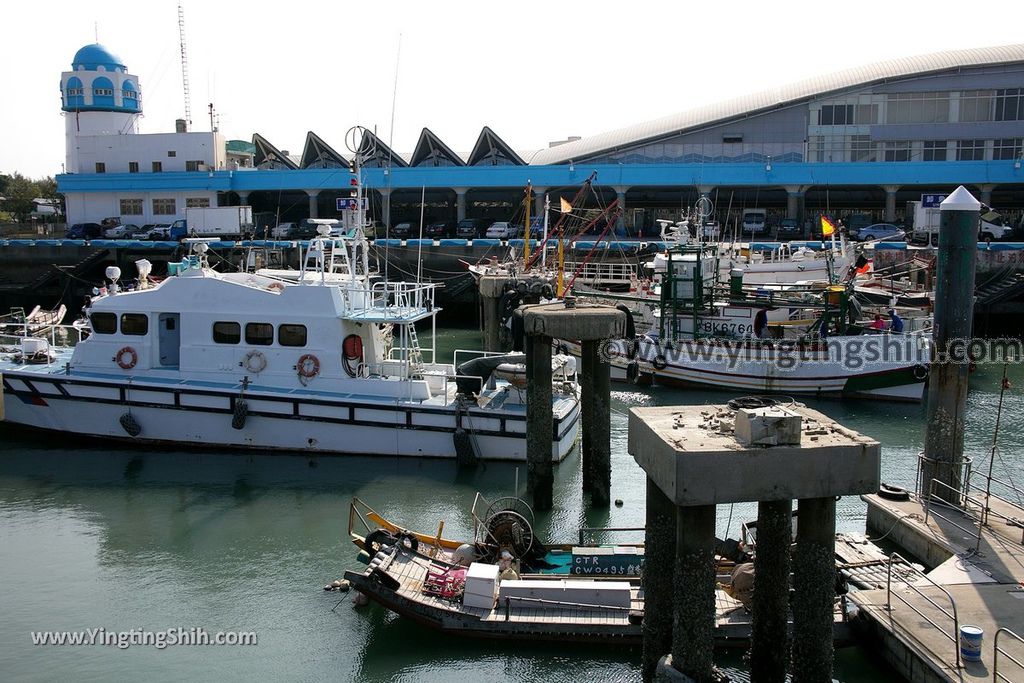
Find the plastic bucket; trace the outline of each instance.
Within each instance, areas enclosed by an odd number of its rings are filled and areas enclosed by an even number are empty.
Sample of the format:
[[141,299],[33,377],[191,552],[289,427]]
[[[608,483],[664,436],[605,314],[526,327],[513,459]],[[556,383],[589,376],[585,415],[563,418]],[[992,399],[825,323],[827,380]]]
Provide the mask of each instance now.
[[965,661],[980,661],[983,636],[983,629],[977,626],[971,625],[964,625],[960,627],[960,646],[961,658]]

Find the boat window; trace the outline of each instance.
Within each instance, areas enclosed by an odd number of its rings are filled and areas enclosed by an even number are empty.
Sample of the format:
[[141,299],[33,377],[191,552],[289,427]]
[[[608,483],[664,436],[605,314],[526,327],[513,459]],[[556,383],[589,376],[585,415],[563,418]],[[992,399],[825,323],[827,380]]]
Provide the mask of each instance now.
[[223,344],[238,344],[241,339],[241,327],[239,323],[235,322],[226,322],[220,321],[213,324],[213,342]]
[[305,325],[291,324],[283,324],[278,327],[278,342],[281,346],[300,347],[306,346],[307,338],[307,331]]
[[126,313],[121,315],[120,325],[122,334],[127,335],[139,336],[146,335],[148,331],[148,316],[145,314],[138,314]]
[[94,332],[101,334],[114,334],[117,330],[117,319],[115,314],[111,313],[94,312],[90,316],[91,325]]
[[273,325],[266,323],[247,323],[245,330],[246,343],[254,345],[272,345],[274,337]]

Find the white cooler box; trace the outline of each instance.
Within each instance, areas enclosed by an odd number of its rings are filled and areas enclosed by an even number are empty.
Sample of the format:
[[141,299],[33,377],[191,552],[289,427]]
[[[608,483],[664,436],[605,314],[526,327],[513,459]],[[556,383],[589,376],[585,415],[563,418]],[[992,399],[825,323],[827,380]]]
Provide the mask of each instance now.
[[463,606],[468,607],[490,609],[494,608],[498,594],[499,574],[499,566],[482,563],[472,563],[467,570],[463,598]]

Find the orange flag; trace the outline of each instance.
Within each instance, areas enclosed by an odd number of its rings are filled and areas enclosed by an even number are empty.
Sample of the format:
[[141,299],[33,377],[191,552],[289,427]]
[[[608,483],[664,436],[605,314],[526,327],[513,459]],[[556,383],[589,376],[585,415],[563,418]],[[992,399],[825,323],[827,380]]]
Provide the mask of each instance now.
[[825,237],[831,236],[835,231],[835,226],[826,216],[821,216],[821,225],[822,235]]

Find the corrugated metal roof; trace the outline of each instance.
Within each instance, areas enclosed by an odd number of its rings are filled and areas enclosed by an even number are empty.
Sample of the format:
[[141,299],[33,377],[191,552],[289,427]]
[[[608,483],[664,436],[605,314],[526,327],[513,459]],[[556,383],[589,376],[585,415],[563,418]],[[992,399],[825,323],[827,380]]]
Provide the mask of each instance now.
[[596,154],[687,130],[748,113],[767,109],[836,91],[896,78],[902,78],[964,67],[1024,62],[1024,44],[947,51],[890,60],[823,75],[783,86],[705,106],[581,139],[537,152],[530,163],[539,165],[565,163],[572,159],[581,160]]

